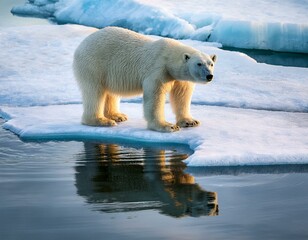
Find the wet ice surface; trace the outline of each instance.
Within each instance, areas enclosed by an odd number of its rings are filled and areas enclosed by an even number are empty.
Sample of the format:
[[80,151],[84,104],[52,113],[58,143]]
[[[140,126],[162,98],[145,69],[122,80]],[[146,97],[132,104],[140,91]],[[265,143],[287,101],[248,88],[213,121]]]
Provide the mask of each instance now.
[[279,166],[240,167],[226,168],[221,167],[209,168],[186,168],[181,161],[191,152],[184,146],[138,145],[123,143],[119,145],[112,143],[70,141],[66,142],[22,142],[8,131],[1,129],[0,148],[0,231],[2,239],[55,239],[70,238],[79,239],[104,237],[110,239],[204,239],[204,237],[219,239],[305,239],[308,235],[306,226],[308,215],[306,183],[308,179],[308,165],[296,165],[286,168]]

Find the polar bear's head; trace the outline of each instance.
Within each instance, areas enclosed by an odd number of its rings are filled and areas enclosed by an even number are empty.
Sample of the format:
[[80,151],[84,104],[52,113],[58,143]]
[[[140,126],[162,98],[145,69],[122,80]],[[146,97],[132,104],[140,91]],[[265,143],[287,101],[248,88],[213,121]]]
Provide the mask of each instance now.
[[217,59],[216,55],[211,55],[204,54],[200,52],[196,52],[192,54],[186,53],[184,53],[183,57],[183,61],[185,62],[187,69],[192,81],[200,83],[207,83],[213,80],[214,65]]

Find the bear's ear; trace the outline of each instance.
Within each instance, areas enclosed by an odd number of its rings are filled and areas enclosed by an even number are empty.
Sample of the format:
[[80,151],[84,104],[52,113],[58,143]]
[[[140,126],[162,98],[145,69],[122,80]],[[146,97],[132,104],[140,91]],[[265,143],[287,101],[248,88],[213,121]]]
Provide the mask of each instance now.
[[217,58],[217,56],[215,54],[210,56],[213,62],[216,62]]
[[190,54],[186,53],[185,54],[184,52],[183,57],[184,62],[187,62],[190,58]]

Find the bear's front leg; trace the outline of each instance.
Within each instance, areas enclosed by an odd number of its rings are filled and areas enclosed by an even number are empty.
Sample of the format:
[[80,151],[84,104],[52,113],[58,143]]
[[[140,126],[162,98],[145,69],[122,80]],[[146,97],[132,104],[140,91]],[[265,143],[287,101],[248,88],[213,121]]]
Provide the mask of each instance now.
[[176,116],[177,124],[180,127],[194,127],[199,125],[201,123],[197,120],[193,119],[190,113],[190,109],[191,99],[195,84],[190,82],[185,82],[175,81],[175,82],[172,89],[170,93],[170,99],[171,105]]
[[156,81],[152,79],[149,79],[143,83],[143,100],[144,116],[146,120],[148,125],[148,129],[161,132],[175,132],[181,129],[176,125],[165,121],[164,109],[165,101],[165,93],[162,85],[160,81]]

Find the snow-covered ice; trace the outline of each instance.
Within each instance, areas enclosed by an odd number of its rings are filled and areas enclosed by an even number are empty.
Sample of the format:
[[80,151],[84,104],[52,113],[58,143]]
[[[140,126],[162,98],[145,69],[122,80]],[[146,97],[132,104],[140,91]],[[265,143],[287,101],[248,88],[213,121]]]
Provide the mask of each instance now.
[[[0,54],[0,116],[6,120],[4,127],[27,139],[35,140],[40,139],[123,139],[128,141],[167,142],[187,144],[195,151],[186,161],[189,166],[278,164],[295,163],[308,163],[308,68],[301,68],[274,66],[258,63],[243,53],[224,51],[208,43],[184,39],[183,42],[210,54],[214,53],[218,55],[214,82],[207,85],[197,85],[193,98],[192,114],[203,123],[200,127],[187,129],[172,134],[160,133],[147,130],[142,114],[141,98],[126,99],[122,106],[122,111],[128,114],[130,120],[115,127],[109,128],[84,126],[80,124],[81,106],[80,94],[73,78],[71,67],[73,52],[82,39],[97,29],[74,25],[57,26],[52,25],[12,28],[2,28],[0,32],[0,44],[2,48]],[[168,121],[175,121],[168,104],[166,113]]]
[[264,0],[256,2],[251,0],[230,1],[226,0],[217,1],[207,0],[178,1],[174,0],[165,1],[161,0],[116,0],[112,1],[90,0],[65,0],[33,0],[22,6],[16,6],[11,11],[16,14],[42,17],[52,19],[58,23],[76,23],[100,28],[112,25],[124,27],[143,33],[183,39],[191,39],[203,41],[219,42],[225,46],[232,47],[259,49],[268,49],[280,51],[308,53],[308,4],[307,0],[298,1],[286,0],[282,2],[274,0]]
[[[271,112],[265,111],[205,106],[192,106],[192,113],[194,117],[202,121],[202,125],[195,128],[186,129],[173,133],[162,133],[146,130],[146,123],[142,116],[142,104],[124,103],[121,110],[129,115],[129,120],[114,127],[96,127],[84,126],[80,124],[80,118],[82,111],[81,105],[70,105],[35,107],[3,107],[1,115],[6,117],[9,121],[4,124],[5,128],[10,130],[27,140],[67,140],[76,139],[123,140],[144,142],[173,143],[188,144],[194,152],[185,162],[190,166],[250,165],[298,163],[306,163],[308,159],[308,113]],[[170,107],[166,106],[167,120],[174,121]]]
[[[72,63],[73,53],[80,41],[97,29],[71,25],[47,25],[41,26],[5,28],[0,31],[0,46],[4,49],[0,53],[0,83],[6,82],[0,87],[0,105],[6,105],[27,106],[56,104],[81,103],[80,94],[74,80],[71,67]],[[183,43],[190,45],[210,54],[214,53],[218,55],[218,59],[215,70],[215,77],[213,83],[206,85],[197,85],[192,101],[196,104],[203,104],[220,106],[287,111],[308,112],[308,68],[274,66],[257,63],[246,55],[236,52],[224,51],[200,41],[184,40]],[[126,101],[141,102],[141,97],[132,99],[126,99]]]
[[11,105],[37,105],[60,104],[80,102],[80,97],[77,86],[74,82],[71,68],[73,55],[74,50],[83,38],[97,29],[90,28],[81,28],[77,26],[62,26],[48,25],[46,26],[16,27],[12,28],[2,28],[0,32],[0,45],[2,50],[0,52],[0,80],[1,84],[0,91],[0,105],[10,104]]

